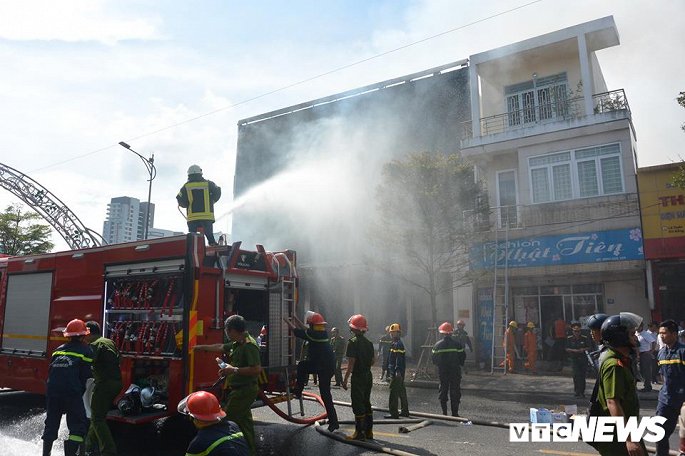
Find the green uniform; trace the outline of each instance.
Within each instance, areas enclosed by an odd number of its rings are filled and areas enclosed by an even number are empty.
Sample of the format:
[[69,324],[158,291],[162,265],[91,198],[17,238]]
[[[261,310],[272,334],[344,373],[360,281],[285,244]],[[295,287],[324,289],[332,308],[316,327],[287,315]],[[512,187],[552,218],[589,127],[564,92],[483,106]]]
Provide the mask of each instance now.
[[[598,379],[599,385],[597,399],[605,416],[610,415],[606,399],[616,399],[622,406],[625,418],[632,416],[639,418],[639,401],[635,384],[635,380],[631,370],[631,360],[611,349],[607,349],[602,356]],[[595,447],[601,455],[628,455],[624,442],[597,442]]]
[[86,441],[87,446],[92,447],[99,445],[101,456],[117,456],[116,446],[106,421],[106,416],[112,405],[114,399],[120,392],[122,388],[121,374],[119,364],[119,353],[114,344],[109,338],[101,337],[90,343],[93,354],[92,371],[95,382],[91,403],[91,421]]
[[347,347],[346,354],[347,358],[354,358],[355,362],[351,376],[351,399],[353,412],[358,420],[359,419],[372,415],[370,396],[372,385],[372,381],[371,366],[373,362],[375,350],[372,342],[365,338],[363,334],[354,336],[350,339]]
[[330,341],[332,347],[335,355],[335,367],[334,371],[335,377],[335,381],[338,386],[342,384],[342,373],[341,368],[343,359],[345,355],[346,346],[346,342],[344,338],[340,336],[336,336],[335,338],[331,338]]
[[[239,426],[248,445],[251,455],[256,454],[254,424],[251,412],[251,407],[258,395],[258,376],[248,376],[236,374],[231,374],[227,376],[225,385],[228,391],[224,408],[227,415],[227,419],[234,422]],[[260,359],[259,348],[255,340],[246,332],[244,342],[235,342],[224,344],[223,349],[228,355],[228,363],[237,368],[260,366]]]

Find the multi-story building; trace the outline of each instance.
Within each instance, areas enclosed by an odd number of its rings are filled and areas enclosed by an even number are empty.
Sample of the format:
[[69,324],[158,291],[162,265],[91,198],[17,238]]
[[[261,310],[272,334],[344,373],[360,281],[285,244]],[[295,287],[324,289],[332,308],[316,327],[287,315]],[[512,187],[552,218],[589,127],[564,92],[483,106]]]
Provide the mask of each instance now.
[[685,275],[685,190],[674,185],[673,178],[680,170],[682,163],[673,163],[655,166],[638,168],[638,179],[646,264],[647,268],[647,287],[650,306],[653,310],[653,318],[659,321],[669,318],[678,321],[685,321],[685,284],[682,279]]
[[[359,311],[369,314],[374,333],[393,320],[407,324],[410,348],[420,346],[431,323],[425,296],[384,276],[364,261],[368,240],[359,234],[373,209],[372,201],[383,163],[423,149],[440,153],[460,152],[474,163],[479,178],[487,185],[493,211],[488,230],[475,235],[471,253],[473,281],[440,298],[438,320],[464,319],[470,332],[479,336],[485,354],[493,332],[493,300],[507,306],[507,318],[536,323],[546,335],[552,319],[581,320],[595,312],[633,311],[648,316],[635,170],[635,135],[624,90],[607,88],[595,52],[620,44],[613,18],[607,17],[482,53],[457,62],[240,120],[234,193],[239,201],[258,189],[257,195],[233,212],[233,239],[296,248],[300,254],[301,272],[307,275],[301,294],[305,305],[321,309],[334,324]],[[312,177],[306,174],[278,175],[284,171],[297,171],[331,157],[359,164],[353,183],[340,180],[334,169],[327,182],[331,189],[351,196],[337,212],[320,212],[333,202],[319,201],[302,209],[296,204],[302,196],[289,186]],[[276,204],[266,204],[277,194],[284,195]],[[332,193],[326,190],[319,195],[323,200]]]
[[[475,163],[478,176],[486,182],[493,211],[489,230],[471,249],[471,259],[476,278],[472,284],[455,290],[456,308],[475,309],[474,328],[478,333],[483,356],[487,357],[492,339],[493,300],[503,313],[496,318],[496,326],[508,320],[534,323],[541,331],[543,341],[550,342],[552,322],[558,319],[583,321],[591,314],[601,311],[611,314],[629,310],[649,319],[649,308],[646,296],[641,230],[636,179],[635,148],[636,139],[626,95],[621,88],[607,87],[595,52],[620,44],[613,17],[606,17],[468,57],[472,119],[464,123],[461,153]],[[495,334],[500,334],[503,328],[494,327]]]
[[124,196],[120,197],[112,198],[107,208],[107,217],[103,227],[103,237],[108,244],[127,242],[143,239],[145,227],[145,215],[148,214],[148,226],[151,228],[154,222],[154,203],[149,204],[149,212],[147,202],[141,202],[137,199],[131,197]]

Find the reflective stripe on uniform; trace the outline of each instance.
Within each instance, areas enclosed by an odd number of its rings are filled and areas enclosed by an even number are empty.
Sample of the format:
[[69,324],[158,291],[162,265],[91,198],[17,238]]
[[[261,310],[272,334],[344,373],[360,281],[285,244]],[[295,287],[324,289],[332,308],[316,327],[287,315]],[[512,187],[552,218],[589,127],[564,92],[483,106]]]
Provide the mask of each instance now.
[[406,351],[403,349],[395,349],[391,348],[390,351],[392,353],[399,353],[404,354]]
[[217,446],[224,442],[244,437],[242,432],[238,432],[227,436],[222,437],[214,442],[204,451],[200,453],[186,453],[185,456],[206,456],[210,454]]
[[450,349],[432,349],[432,353],[435,354],[451,352],[464,352],[464,349],[459,349],[454,348]]
[[658,365],[681,364],[685,365],[685,360],[675,359],[669,359],[667,360],[660,360],[658,361]]
[[329,343],[330,341],[330,339],[329,338],[323,339],[318,339],[312,338],[309,334],[305,332],[305,334],[308,340],[313,342],[322,343]]
[[92,363],[92,359],[85,356],[85,355],[78,353],[74,352],[60,351],[56,351],[52,353],[53,358],[55,356],[71,356],[76,357],[81,359],[85,362]]
[[68,441],[69,440],[77,442],[82,443],[84,442],[84,438],[80,436],[74,435],[69,435],[68,437]]
[[[213,220],[214,215],[210,209],[210,203],[209,184],[205,181],[200,182],[189,182],[184,185],[187,193],[189,202],[187,210],[187,221],[204,220]],[[193,212],[192,208],[193,204],[193,196],[192,189],[199,189],[203,191],[204,203],[204,210],[201,212]]]

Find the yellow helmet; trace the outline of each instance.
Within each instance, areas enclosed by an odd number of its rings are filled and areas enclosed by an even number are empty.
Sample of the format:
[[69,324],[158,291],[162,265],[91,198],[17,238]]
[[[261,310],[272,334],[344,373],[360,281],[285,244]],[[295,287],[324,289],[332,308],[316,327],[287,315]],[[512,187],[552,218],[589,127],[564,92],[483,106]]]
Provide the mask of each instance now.
[[510,320],[509,326],[514,328],[518,328],[518,326],[517,322],[512,320],[511,322]]
[[534,323],[529,321],[527,324],[527,327],[533,329],[531,328],[535,328],[535,324]]
[[394,323],[389,326],[389,332],[393,332],[398,331],[396,332],[401,332],[400,324],[398,323]]

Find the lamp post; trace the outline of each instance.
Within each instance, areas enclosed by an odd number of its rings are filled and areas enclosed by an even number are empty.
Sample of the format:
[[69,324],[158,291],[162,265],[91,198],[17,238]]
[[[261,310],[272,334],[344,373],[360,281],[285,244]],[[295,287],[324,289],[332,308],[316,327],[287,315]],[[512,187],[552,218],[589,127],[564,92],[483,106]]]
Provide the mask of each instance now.
[[131,148],[131,146],[123,141],[118,143],[120,145],[138,156],[144,163],[149,174],[149,184],[147,206],[146,205],[145,218],[144,233],[143,237],[147,240],[148,236],[149,214],[151,200],[151,196],[152,182],[156,176],[156,169],[154,165],[154,152],[150,158],[146,158]]

